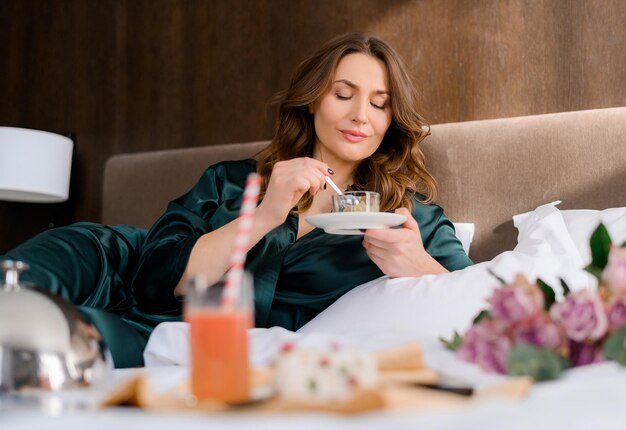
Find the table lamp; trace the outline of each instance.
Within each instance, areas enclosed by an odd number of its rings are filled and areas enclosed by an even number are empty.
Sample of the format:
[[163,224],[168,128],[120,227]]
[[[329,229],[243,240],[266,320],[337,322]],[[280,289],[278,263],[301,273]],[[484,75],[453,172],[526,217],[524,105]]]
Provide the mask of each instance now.
[[73,142],[70,138],[57,134],[38,130],[10,127],[0,127],[0,200],[19,202],[42,203],[56,203],[68,200],[73,146]]

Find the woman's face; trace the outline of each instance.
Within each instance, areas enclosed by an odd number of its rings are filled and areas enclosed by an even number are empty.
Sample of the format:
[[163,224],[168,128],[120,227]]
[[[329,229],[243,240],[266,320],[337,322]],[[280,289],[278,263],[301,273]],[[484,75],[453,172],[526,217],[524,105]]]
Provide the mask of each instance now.
[[362,160],[372,155],[379,146],[392,120],[386,64],[372,56],[360,53],[352,53],[341,59],[334,74],[330,88],[311,106],[313,115],[316,135],[314,155],[334,168],[342,165],[355,166]]

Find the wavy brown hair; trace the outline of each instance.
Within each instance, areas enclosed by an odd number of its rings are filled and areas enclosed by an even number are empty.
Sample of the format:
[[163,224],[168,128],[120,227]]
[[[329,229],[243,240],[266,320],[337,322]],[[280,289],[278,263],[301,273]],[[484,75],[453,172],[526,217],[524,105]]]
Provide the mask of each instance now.
[[[371,156],[360,163],[355,172],[352,188],[356,190],[374,190],[381,194],[381,210],[386,211],[401,207],[412,208],[412,199],[415,194],[421,194],[420,201],[425,204],[432,202],[437,194],[436,181],[427,168],[420,144],[429,133],[429,126],[417,111],[417,99],[416,90],[399,55],[385,42],[379,38],[361,33],[348,33],[330,40],[297,67],[288,88],[278,93],[273,100],[279,108],[272,142],[259,155],[257,171],[263,176],[262,199],[273,167],[276,162],[299,157],[313,157],[315,134],[313,117],[308,107],[328,91],[338,64],[342,58],[351,53],[364,53],[382,61],[387,67],[392,114],[392,121],[379,147]],[[313,196],[307,192],[297,204],[298,213],[306,211],[312,204]]]

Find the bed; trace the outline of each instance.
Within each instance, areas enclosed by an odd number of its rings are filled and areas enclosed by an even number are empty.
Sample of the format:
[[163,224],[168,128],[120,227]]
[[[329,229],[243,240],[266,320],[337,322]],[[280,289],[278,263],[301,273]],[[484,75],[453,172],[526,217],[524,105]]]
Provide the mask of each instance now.
[[[257,366],[269,359],[285,339],[300,342],[336,341],[371,352],[414,340],[422,345],[426,366],[482,388],[507,378],[484,373],[473,364],[462,362],[440,344],[439,338],[467,328],[489,294],[499,285],[492,272],[507,280],[522,272],[529,278],[539,277],[555,284],[561,277],[576,289],[594,288],[594,279],[580,269],[589,261],[588,239],[598,222],[604,222],[616,243],[626,241],[626,107],[459,123],[434,125],[423,149],[441,188],[439,201],[452,221],[473,224],[475,229],[470,246],[470,257],[479,264],[458,272],[420,278],[376,279],[349,292],[296,333],[275,328],[253,330],[251,360]],[[626,369],[608,361],[568,371],[559,381],[535,384],[527,397],[514,399],[496,398],[461,408],[405,411],[399,413],[377,412],[349,417],[318,413],[213,415],[147,411],[127,408],[56,410],[56,420],[48,421],[49,412],[14,410],[2,415],[3,428],[34,428],[44,425],[55,428],[110,427],[121,425],[131,428],[275,428],[510,428],[623,428],[626,418]],[[102,222],[148,227],[164,209],[167,202],[189,188],[207,165],[220,160],[251,157],[268,143],[266,141],[112,156],[107,163],[104,178]],[[148,374],[157,384],[167,385],[186,376],[188,327],[183,323],[165,323],[153,331],[144,354],[147,368],[115,370],[116,381],[139,372]],[[358,309],[369,309],[366,317]]]

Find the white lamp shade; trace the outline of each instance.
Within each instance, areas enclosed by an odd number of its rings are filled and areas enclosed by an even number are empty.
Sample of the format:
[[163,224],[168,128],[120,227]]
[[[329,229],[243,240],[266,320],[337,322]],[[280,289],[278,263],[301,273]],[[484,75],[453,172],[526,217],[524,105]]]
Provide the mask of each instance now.
[[73,141],[69,138],[56,134],[37,130],[9,127],[0,127],[0,200],[26,202],[52,203],[65,201],[68,197],[73,147]]

